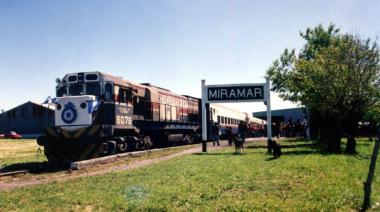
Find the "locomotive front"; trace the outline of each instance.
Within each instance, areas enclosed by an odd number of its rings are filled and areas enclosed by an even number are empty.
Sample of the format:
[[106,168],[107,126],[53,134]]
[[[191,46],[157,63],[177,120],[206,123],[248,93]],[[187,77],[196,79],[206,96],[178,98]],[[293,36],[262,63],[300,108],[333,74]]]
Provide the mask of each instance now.
[[[114,131],[114,127],[117,121],[123,125],[124,129],[133,129],[132,122],[132,106],[127,104],[116,105],[113,99],[113,90],[114,86],[112,81],[107,81],[100,72],[89,72],[87,73],[77,73],[69,74],[61,79],[57,79],[56,93],[57,97],[54,102],[56,106],[55,115],[55,126],[46,128],[43,136],[39,137],[37,141],[39,145],[43,145],[45,154],[50,162],[57,164],[66,164],[75,161],[97,157],[107,151],[115,151],[116,147],[110,148],[108,144],[115,144],[116,142],[112,143],[106,142],[113,139]],[[126,148],[126,146],[119,146],[119,148]]]

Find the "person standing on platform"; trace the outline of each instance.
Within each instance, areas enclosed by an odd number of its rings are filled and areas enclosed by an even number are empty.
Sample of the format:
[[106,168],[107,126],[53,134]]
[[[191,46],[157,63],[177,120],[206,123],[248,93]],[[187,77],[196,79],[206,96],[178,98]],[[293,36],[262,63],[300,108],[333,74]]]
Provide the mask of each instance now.
[[247,127],[245,123],[241,121],[239,124],[238,128],[238,132],[239,136],[243,143],[245,142],[245,135],[247,131]]
[[228,144],[231,146],[233,142],[233,139],[234,135],[232,131],[232,128],[230,127],[228,127],[226,131],[226,137],[228,141]]
[[215,142],[218,146],[220,145],[219,138],[219,133],[220,129],[218,123],[215,123],[212,127],[211,134],[212,132],[213,138],[213,146],[215,146]]

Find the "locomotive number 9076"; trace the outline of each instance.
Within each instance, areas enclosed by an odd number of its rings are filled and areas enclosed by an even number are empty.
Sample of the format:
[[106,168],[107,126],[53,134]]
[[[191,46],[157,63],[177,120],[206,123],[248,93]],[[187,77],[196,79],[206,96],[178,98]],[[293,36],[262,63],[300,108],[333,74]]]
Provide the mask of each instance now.
[[116,125],[132,125],[132,117],[128,116],[121,115],[117,115],[116,118]]

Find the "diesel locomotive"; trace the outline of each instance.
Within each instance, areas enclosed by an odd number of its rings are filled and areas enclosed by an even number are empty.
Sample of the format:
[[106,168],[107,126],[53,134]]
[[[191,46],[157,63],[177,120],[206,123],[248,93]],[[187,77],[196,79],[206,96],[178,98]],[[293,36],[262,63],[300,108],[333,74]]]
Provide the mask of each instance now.
[[105,154],[114,154],[118,152],[123,152],[149,148],[153,146],[168,146],[171,142],[192,143],[200,136],[200,99],[173,93],[169,90],[146,83],[136,83],[101,72],[83,72],[67,74],[61,79],[57,79],[55,106],[55,126],[45,128],[44,134],[37,139],[38,144],[44,146],[44,152],[49,161],[55,164],[67,164],[71,162],[98,157]]

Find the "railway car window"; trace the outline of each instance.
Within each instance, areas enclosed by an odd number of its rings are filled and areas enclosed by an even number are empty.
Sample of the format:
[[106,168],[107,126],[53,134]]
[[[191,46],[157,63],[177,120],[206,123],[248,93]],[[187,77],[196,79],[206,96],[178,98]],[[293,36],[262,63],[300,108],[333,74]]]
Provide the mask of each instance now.
[[105,86],[105,99],[108,101],[112,100],[112,84],[110,83],[106,83]]
[[71,75],[73,76],[69,76],[68,78],[68,82],[70,83],[77,82],[77,76]]
[[69,90],[69,95],[72,96],[83,95],[83,86],[80,84],[72,84],[74,85],[70,85]]
[[132,95],[133,93],[131,88],[127,88],[129,89],[126,89],[126,100],[129,102],[131,102],[133,98]]
[[101,91],[100,90],[100,85],[97,83],[88,83],[86,86],[86,94],[88,95],[92,95],[99,96]]
[[67,92],[66,87],[60,87],[62,88],[58,88],[56,92],[57,97],[61,97],[65,94],[67,94]]
[[96,81],[98,79],[98,75],[96,74],[87,74],[85,77],[86,81]]
[[126,101],[126,90],[122,88],[119,89],[118,101],[122,103],[125,103]]
[[221,123],[221,118],[218,114],[217,119],[218,123]]

